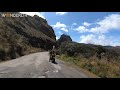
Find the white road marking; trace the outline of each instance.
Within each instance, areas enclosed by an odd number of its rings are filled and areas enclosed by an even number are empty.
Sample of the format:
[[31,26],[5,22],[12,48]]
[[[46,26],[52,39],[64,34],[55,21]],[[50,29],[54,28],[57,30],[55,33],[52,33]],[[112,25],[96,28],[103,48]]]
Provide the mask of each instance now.
[[48,71],[44,73],[49,73],[51,71]]
[[45,78],[45,76],[38,76],[38,78]]
[[57,74],[58,70],[56,70],[52,72],[56,72]]

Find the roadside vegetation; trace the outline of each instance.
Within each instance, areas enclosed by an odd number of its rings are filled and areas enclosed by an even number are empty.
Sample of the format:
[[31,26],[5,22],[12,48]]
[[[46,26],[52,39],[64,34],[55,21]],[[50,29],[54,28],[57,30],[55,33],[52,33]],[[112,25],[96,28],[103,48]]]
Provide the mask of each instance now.
[[76,65],[81,68],[83,68],[97,75],[102,78],[119,78],[120,76],[120,61],[119,52],[118,52],[114,49],[108,48],[110,49],[101,46],[99,45],[100,46],[94,45],[90,45],[82,44],[71,42],[64,42],[64,44],[63,42],[57,51],[57,56],[58,54],[57,58]]
[[11,31],[7,30],[3,32],[1,31],[0,37],[1,35],[0,43],[1,41],[0,48],[0,61],[3,61],[17,58],[18,57],[31,53],[38,52],[36,51],[41,51],[40,47],[39,49],[31,46],[27,43],[29,42],[25,42],[25,38],[19,35],[14,33],[15,32],[9,32]]

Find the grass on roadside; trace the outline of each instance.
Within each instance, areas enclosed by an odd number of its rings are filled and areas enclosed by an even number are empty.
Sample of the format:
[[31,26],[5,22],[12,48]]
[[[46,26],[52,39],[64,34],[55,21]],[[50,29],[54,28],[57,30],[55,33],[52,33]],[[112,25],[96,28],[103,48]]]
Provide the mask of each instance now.
[[62,55],[56,57],[59,59],[70,63],[74,64],[79,67],[87,70],[97,75],[102,78],[120,78],[120,63],[116,62],[118,61],[113,60],[113,63],[112,61],[108,61],[104,59],[102,59],[100,60],[95,57],[90,57],[92,58],[87,59],[83,57],[70,57],[66,55],[62,54]]

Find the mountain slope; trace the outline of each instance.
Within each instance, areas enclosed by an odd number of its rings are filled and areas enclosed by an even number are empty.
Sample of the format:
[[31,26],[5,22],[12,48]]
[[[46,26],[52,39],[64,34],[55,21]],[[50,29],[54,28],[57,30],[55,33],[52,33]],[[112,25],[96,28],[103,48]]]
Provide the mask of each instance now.
[[[48,25],[47,21],[44,19],[36,15],[32,17],[31,16],[23,17],[1,17],[0,15],[0,59],[8,59],[15,58],[19,56],[43,50],[47,50],[51,49],[54,44],[55,44],[56,40],[56,36],[54,32],[54,31],[50,25]],[[4,14],[2,13],[0,13],[0,14]],[[19,13],[14,13],[17,14]]]

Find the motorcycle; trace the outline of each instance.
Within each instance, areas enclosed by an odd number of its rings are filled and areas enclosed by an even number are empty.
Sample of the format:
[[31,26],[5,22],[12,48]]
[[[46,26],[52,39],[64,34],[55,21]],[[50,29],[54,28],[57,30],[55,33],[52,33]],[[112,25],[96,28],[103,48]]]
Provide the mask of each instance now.
[[50,56],[49,62],[52,61],[52,63],[55,63],[55,56]]

